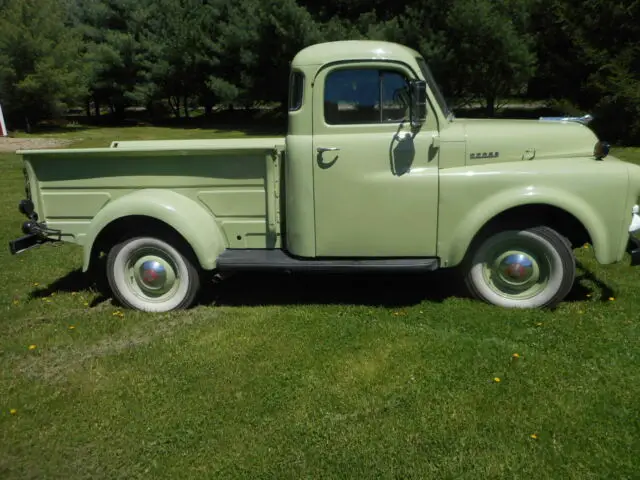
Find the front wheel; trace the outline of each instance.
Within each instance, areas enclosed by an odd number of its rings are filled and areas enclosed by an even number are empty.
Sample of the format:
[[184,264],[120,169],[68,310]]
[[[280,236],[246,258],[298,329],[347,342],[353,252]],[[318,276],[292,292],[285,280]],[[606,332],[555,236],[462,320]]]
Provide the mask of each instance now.
[[465,273],[465,283],[473,296],[488,303],[503,307],[528,308],[553,307],[562,301],[572,289],[576,273],[575,258],[568,242],[553,229],[546,227],[535,227],[522,230],[510,230],[496,233],[483,240],[473,253]]
[[106,268],[109,285],[115,298],[125,307],[150,312],[163,312],[187,308],[193,303],[200,287],[200,277],[192,259],[176,242],[169,243],[161,238],[142,236],[127,239],[113,247],[108,254]]

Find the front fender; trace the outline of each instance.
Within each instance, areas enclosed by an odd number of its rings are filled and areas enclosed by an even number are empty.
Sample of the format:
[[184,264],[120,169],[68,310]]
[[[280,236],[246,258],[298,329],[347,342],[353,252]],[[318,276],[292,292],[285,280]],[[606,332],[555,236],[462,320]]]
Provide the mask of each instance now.
[[559,208],[573,215],[584,226],[591,238],[596,258],[599,262],[605,264],[617,261],[619,221],[607,218],[582,199],[572,193],[553,188],[543,188],[519,187],[502,191],[479,202],[464,215],[450,231],[450,235],[445,235],[439,241],[439,254],[444,266],[456,266],[463,260],[470,245],[474,238],[484,225],[501,213],[516,207],[535,204],[541,204]]
[[88,271],[94,242],[102,230],[114,221],[129,216],[146,216],[162,221],[176,230],[191,246],[202,268],[206,270],[211,270],[215,268],[218,255],[225,249],[226,243],[224,236],[215,220],[215,216],[197,202],[185,196],[170,190],[152,189],[144,189],[128,194],[109,203],[93,218],[83,242],[84,254],[83,271]]

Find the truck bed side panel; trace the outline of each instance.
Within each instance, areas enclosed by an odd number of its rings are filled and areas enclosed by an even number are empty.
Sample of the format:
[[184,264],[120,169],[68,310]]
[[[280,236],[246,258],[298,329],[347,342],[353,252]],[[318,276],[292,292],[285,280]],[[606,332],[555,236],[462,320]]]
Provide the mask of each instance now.
[[276,189],[279,176],[278,163],[274,142],[270,150],[260,146],[231,149],[185,149],[180,151],[159,149],[106,149],[29,152],[24,156],[35,179],[34,201],[41,220],[45,220],[50,228],[62,230],[65,240],[81,243],[92,218],[108,203],[131,192],[146,188],[170,189],[200,202],[212,213],[212,221],[217,221],[226,238],[227,246],[234,248],[272,248],[280,245],[280,229],[277,221],[278,207]]

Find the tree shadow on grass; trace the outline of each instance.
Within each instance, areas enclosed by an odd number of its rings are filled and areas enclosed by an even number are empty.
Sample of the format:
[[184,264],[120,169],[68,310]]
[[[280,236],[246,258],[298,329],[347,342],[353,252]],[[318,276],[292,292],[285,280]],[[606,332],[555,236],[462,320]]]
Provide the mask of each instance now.
[[[276,305],[303,305],[307,304],[380,306],[392,308],[411,306],[424,302],[441,303],[450,298],[469,298],[468,294],[451,270],[442,270],[426,274],[326,274],[238,273],[223,280],[203,284],[197,305],[245,306]],[[78,268],[43,288],[36,288],[29,294],[32,300],[58,294],[77,292],[99,292],[91,304],[92,308],[112,298],[105,281],[95,282]],[[588,294],[597,295],[601,302],[607,302],[609,297],[615,297],[615,291],[578,262],[579,273],[573,288],[565,302],[584,302],[589,301]],[[586,284],[594,285],[595,289],[589,288]]]

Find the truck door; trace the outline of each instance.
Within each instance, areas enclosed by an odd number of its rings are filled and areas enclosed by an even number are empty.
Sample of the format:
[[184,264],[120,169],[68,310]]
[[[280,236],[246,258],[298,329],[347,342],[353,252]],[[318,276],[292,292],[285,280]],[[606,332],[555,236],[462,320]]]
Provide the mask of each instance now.
[[432,136],[437,133],[437,121],[429,105],[428,121],[421,127],[412,131],[409,120],[408,81],[414,76],[409,69],[394,63],[372,62],[353,64],[338,64],[321,70],[315,79],[313,91],[313,136],[316,255],[343,257],[424,257],[436,255],[438,196],[438,149],[432,145]]

